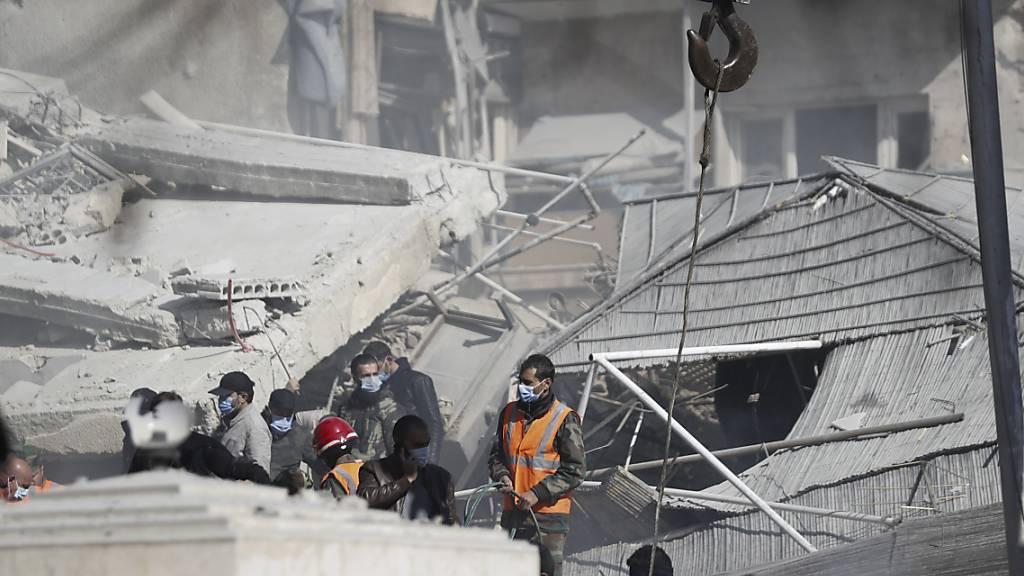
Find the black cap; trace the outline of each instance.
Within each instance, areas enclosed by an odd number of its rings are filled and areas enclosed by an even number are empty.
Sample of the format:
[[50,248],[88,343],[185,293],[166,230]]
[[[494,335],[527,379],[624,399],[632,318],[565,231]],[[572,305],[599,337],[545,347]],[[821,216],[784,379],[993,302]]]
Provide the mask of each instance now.
[[282,415],[293,415],[296,410],[296,404],[297,400],[295,394],[289,390],[283,389],[276,389],[270,395],[268,405],[271,412]]
[[218,397],[228,396],[233,393],[243,393],[248,394],[250,398],[254,398],[254,383],[244,372],[234,371],[226,374],[222,377],[217,387],[209,391],[209,393]]

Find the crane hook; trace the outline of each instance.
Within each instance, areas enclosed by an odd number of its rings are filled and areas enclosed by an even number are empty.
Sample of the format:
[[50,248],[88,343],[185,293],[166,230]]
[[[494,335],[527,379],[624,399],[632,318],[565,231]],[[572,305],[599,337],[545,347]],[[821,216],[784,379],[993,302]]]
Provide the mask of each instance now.
[[[707,89],[715,90],[719,76],[720,66],[724,68],[718,89],[722,92],[729,92],[744,86],[751,76],[758,60],[758,44],[750,26],[735,13],[732,0],[712,0],[713,6],[702,16],[699,31],[687,30],[689,50],[689,65],[696,79]],[[728,57],[724,63],[718,63],[711,55],[708,42],[716,26],[720,26],[729,43]]]

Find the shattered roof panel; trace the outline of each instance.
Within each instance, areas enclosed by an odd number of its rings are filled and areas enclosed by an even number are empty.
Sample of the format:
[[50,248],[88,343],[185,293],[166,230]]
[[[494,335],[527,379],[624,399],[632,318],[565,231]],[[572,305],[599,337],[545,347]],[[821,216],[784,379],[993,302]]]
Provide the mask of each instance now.
[[[936,511],[953,512],[984,506],[1001,501],[998,461],[992,445],[978,449],[936,457],[919,466],[903,466],[834,486],[813,490],[789,501],[799,505],[882,516],[920,517],[933,515]],[[669,534],[661,545],[669,555],[677,574],[717,574],[759,566],[782,559],[806,555],[805,551],[759,510],[717,521],[704,527],[683,530],[676,535]],[[835,518],[780,512],[789,521],[819,549],[826,549],[885,532],[882,525]],[[564,569],[566,576],[587,576],[601,572],[608,575],[627,574],[624,561],[639,547],[639,543],[625,542],[592,549],[567,557]]]
[[[766,214],[764,218],[702,251],[698,256],[691,296],[687,345],[729,344],[817,337],[829,342],[951,322],[953,315],[977,315],[984,307],[979,266],[968,256],[876,201],[866,190],[854,188],[815,208],[810,202],[791,202]],[[557,364],[565,366],[583,363],[593,352],[675,348],[678,344],[687,265],[684,257],[661,273],[650,274],[637,289],[614,298],[607,307],[598,308],[546,347]]]
[[[655,263],[689,249],[692,236],[696,198],[694,192],[647,198],[625,204],[616,286],[624,286]],[[822,177],[811,176],[790,181],[772,182],[712,190],[705,193],[701,238],[713,237],[735,224],[747,219],[768,207],[773,206],[800,193],[815,189],[825,184]]]
[[[829,354],[815,392],[787,438],[800,438],[836,431],[829,425],[838,418],[865,412],[864,427],[891,424],[954,413],[964,413],[962,422],[896,433],[884,437],[846,441],[777,452],[740,475],[758,494],[768,500],[782,500],[815,487],[832,484],[934,454],[991,443],[996,440],[987,337],[980,333],[964,348],[948,354],[951,328],[940,327],[883,336],[840,346]],[[722,483],[707,490],[716,493],[739,494],[730,484]],[[744,507],[714,504],[714,508],[733,510]]]
[[[881,169],[873,165],[837,158],[829,158],[830,163],[906,201],[912,206],[919,205],[919,213],[973,245],[978,246],[977,217],[974,182],[968,178],[891,169]],[[1024,192],[1017,188],[1006,187],[1007,214],[1011,248],[1015,270],[1024,267]]]

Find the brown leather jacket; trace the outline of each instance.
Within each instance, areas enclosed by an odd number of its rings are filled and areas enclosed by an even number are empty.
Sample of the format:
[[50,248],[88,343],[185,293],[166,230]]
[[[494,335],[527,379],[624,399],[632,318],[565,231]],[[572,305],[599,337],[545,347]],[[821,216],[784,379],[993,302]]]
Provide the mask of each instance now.
[[[385,458],[372,460],[364,464],[360,470],[357,494],[366,500],[371,508],[398,511],[406,518],[416,518],[425,515],[430,519],[440,517],[443,524],[451,525],[460,523],[454,492],[454,484],[450,473],[442,467],[431,464],[420,468],[415,482],[409,482],[402,474],[402,465],[397,455],[392,454]],[[404,510],[411,499],[414,510]],[[411,492],[413,499],[406,498]]]

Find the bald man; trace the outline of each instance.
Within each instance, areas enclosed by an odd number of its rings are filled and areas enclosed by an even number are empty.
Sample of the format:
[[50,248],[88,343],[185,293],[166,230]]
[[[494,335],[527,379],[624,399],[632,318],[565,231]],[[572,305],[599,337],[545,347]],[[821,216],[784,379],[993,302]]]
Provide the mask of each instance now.
[[19,502],[26,499],[33,484],[33,471],[30,465],[24,460],[11,456],[6,461],[3,473],[0,477],[0,494],[5,502]]

